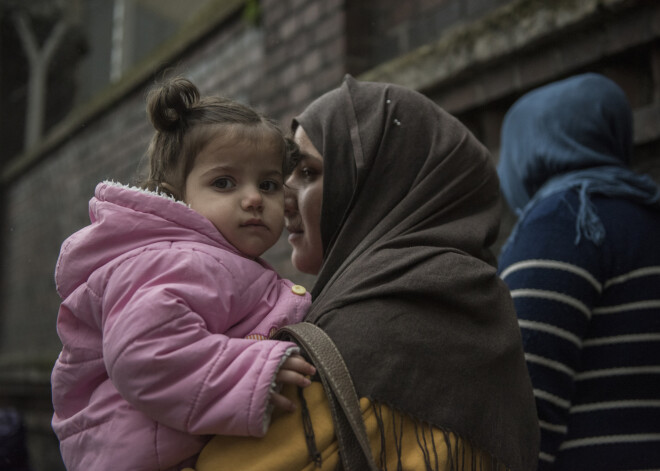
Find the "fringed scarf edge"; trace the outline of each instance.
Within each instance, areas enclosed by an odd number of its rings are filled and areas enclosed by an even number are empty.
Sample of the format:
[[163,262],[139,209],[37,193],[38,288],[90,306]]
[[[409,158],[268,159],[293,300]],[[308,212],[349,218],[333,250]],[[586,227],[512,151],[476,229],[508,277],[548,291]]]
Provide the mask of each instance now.
[[[392,429],[394,434],[393,438],[397,455],[397,461],[396,471],[403,471],[402,456],[403,424],[406,416],[413,424],[418,447],[422,455],[426,471],[506,471],[512,468],[491,453],[481,448],[470,438],[400,411],[393,407],[368,397],[377,422],[380,435],[380,450],[376,459],[379,470],[388,471],[387,463],[386,430],[382,410],[383,404],[392,411]],[[322,468],[322,459],[321,454],[317,447],[313,426],[302,388],[298,388],[298,393],[301,404],[302,420],[310,461],[318,468]],[[438,451],[438,447],[444,445],[447,451],[447,458],[443,464]],[[439,431],[442,435],[440,443],[437,438],[435,430]]]

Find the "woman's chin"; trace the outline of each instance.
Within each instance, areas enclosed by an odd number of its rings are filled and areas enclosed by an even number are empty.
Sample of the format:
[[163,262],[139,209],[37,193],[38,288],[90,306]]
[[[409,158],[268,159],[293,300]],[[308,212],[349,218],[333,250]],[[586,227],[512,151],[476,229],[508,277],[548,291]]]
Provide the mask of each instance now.
[[320,263],[316,263],[308,256],[299,250],[298,251],[294,245],[294,248],[291,257],[292,265],[299,271],[306,274],[313,275],[317,275],[320,269]]
[[302,273],[313,275],[317,274],[313,272],[311,272],[309,267],[307,267],[304,263],[300,263],[293,255],[292,258],[292,263],[295,269]]

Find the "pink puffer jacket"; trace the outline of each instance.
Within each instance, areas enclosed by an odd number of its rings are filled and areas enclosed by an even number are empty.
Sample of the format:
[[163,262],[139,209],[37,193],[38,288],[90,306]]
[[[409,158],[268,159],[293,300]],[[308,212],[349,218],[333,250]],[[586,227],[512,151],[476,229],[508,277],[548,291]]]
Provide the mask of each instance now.
[[283,360],[296,349],[293,343],[266,340],[277,327],[301,321],[310,305],[309,294],[294,294],[292,283],[279,277],[264,261],[245,258],[231,246],[208,220],[183,204],[155,194],[109,182],[99,184],[89,206],[92,224],[72,235],[63,243],[55,274],[58,292],[62,299],[57,325],[63,348],[52,373],[53,427],[60,440],[62,456],[69,471],[139,470],[176,469],[176,465],[199,452],[207,439],[204,435],[221,434],[263,436],[270,419],[269,400],[275,376]]

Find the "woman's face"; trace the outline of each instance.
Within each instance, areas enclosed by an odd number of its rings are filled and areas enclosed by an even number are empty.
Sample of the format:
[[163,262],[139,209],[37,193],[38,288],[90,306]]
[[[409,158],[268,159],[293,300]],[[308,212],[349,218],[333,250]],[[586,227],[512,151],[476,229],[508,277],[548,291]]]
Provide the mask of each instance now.
[[288,240],[293,249],[291,260],[293,264],[299,271],[310,274],[319,274],[323,259],[323,249],[320,226],[323,189],[323,157],[312,143],[302,127],[298,126],[293,137],[300,149],[301,158],[290,177],[286,180],[285,195],[285,218],[286,228],[290,234]]

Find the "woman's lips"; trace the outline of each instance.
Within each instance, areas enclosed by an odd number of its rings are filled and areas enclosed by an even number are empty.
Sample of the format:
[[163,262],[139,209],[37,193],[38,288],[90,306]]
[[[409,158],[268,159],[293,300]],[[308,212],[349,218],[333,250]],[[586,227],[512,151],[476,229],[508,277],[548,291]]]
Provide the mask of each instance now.
[[291,243],[293,243],[302,238],[302,237],[304,233],[303,229],[299,226],[287,226],[286,228],[289,233],[288,240]]

